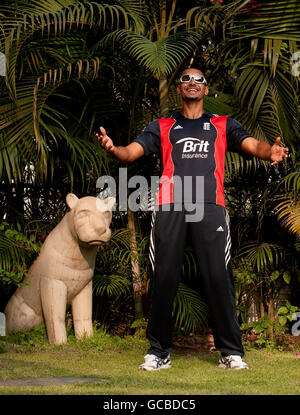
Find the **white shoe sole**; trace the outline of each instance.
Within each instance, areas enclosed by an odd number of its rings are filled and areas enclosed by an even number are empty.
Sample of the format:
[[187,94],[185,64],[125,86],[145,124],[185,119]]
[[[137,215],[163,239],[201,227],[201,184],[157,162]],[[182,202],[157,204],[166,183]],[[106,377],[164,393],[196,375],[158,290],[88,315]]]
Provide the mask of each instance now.
[[171,364],[163,366],[164,367],[156,368],[146,367],[142,365],[139,366],[139,369],[149,371],[159,371],[159,370],[171,368]]
[[238,367],[230,368],[225,365],[221,363],[217,366],[224,369],[235,370],[249,369],[249,367]]

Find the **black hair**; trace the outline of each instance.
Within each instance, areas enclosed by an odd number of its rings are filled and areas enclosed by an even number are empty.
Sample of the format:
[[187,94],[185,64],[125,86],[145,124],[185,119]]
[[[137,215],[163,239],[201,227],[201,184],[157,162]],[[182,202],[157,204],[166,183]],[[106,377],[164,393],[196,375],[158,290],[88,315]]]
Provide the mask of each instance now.
[[204,72],[200,67],[196,66],[189,66],[187,67],[181,71],[180,77],[184,71],[188,69],[194,69],[199,71],[202,72],[202,73],[206,79],[206,77]]

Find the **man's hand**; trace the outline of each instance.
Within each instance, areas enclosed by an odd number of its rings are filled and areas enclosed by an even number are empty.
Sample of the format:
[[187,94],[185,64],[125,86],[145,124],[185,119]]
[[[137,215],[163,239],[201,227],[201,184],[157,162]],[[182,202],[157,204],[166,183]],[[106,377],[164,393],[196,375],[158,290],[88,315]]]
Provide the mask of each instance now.
[[281,147],[280,144],[281,138],[279,137],[277,137],[274,144],[271,148],[270,157],[271,165],[275,165],[280,162],[284,160],[283,159],[288,157],[288,153],[289,149],[286,147]]
[[102,147],[106,150],[111,153],[114,153],[115,147],[113,143],[113,142],[109,136],[107,136],[106,131],[103,127],[100,127],[100,130],[101,134],[96,133],[95,136],[96,139]]
[[260,141],[253,137],[248,137],[242,141],[241,147],[243,151],[256,157],[262,160],[271,161],[271,165],[275,165],[284,160],[283,159],[288,157],[288,153],[289,149],[286,147],[281,147],[280,142],[281,138],[277,137],[273,146],[270,146],[267,142]]
[[139,143],[133,142],[126,146],[114,146],[113,142],[109,136],[107,136],[106,131],[103,127],[100,127],[100,134],[96,133],[95,136],[96,139],[103,148],[110,153],[113,158],[121,162],[126,163],[131,162],[143,156],[144,155],[144,151],[143,147]]

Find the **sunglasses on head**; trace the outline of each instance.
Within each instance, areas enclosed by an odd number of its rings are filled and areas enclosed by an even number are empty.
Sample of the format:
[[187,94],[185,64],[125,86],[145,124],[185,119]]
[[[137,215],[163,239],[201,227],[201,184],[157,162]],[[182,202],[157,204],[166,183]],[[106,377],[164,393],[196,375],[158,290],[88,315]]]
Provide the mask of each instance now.
[[183,83],[187,83],[191,82],[192,78],[193,78],[195,83],[202,84],[202,83],[207,85],[207,82],[204,76],[197,74],[185,74],[180,77],[180,82]]

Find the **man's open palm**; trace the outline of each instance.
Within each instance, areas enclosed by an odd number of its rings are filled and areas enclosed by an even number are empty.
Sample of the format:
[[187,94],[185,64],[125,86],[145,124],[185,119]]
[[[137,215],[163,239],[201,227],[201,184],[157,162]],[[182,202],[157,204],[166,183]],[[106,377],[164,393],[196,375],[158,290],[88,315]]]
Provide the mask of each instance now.
[[100,145],[106,150],[110,152],[113,152],[115,147],[112,140],[111,139],[106,133],[106,130],[102,127],[100,127],[100,132],[101,134],[96,133],[95,136]]
[[275,165],[280,162],[284,160],[283,159],[288,157],[288,153],[289,149],[286,147],[281,147],[280,144],[281,138],[279,137],[277,137],[274,144],[271,148],[271,153],[270,158],[272,162],[271,165]]

